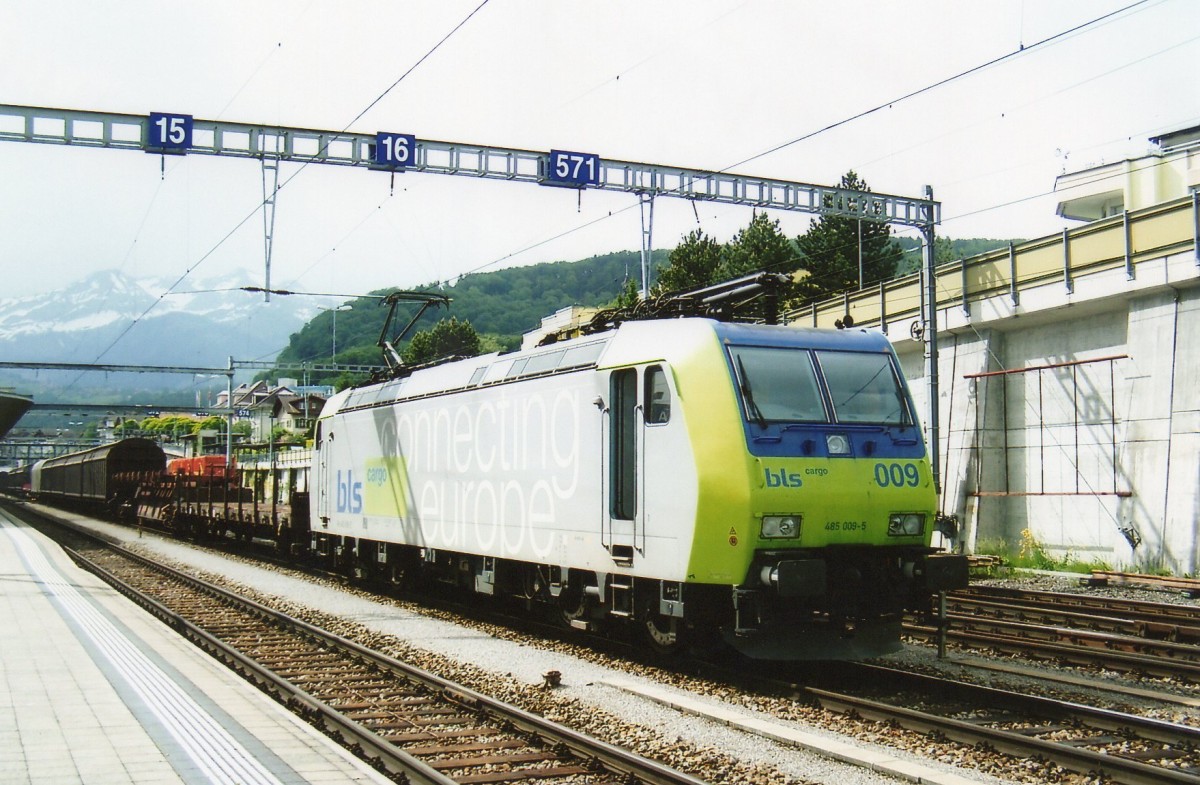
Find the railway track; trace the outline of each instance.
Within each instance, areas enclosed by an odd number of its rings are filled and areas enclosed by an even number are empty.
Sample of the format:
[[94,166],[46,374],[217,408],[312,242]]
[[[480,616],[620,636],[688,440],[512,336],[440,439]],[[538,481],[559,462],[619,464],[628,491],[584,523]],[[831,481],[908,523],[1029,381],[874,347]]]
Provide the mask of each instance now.
[[[880,720],[913,733],[903,747],[922,749],[940,740],[969,745],[982,752],[1004,753],[996,770],[1021,769],[1023,759],[1054,762],[1066,770],[1101,773],[1116,783],[1176,783],[1200,781],[1195,750],[1200,746],[1199,731],[1165,722],[1144,721],[1134,716],[913,675],[900,676],[862,670],[851,682],[887,687],[884,692],[865,693],[838,685],[801,688],[808,696],[802,701],[855,717]],[[375,727],[374,737],[404,734],[386,726],[389,720],[357,697],[318,697],[314,700],[343,709],[349,723]],[[281,667],[294,660],[289,649],[276,646],[261,630],[249,633],[251,650],[263,649],[262,659]],[[329,666],[319,659],[314,667],[291,672],[292,684],[336,682],[326,674]],[[448,741],[439,745],[447,762],[467,754],[452,748],[461,742]],[[609,768],[590,775],[592,782],[623,781]],[[410,738],[396,741],[423,752],[435,745]],[[557,743],[544,742],[532,749],[512,747],[518,754],[553,749]],[[360,687],[370,692],[373,672],[359,673]],[[301,697],[282,697],[315,717]],[[375,757],[375,748],[352,740],[370,757]],[[454,781],[502,782],[506,779],[461,780]],[[335,724],[332,733],[346,735]],[[520,735],[511,744],[525,739]],[[527,767],[536,772],[536,763]]]
[[[949,594],[946,601],[946,639],[965,646],[986,648],[1000,652],[1083,667],[1098,667],[1121,673],[1179,680],[1190,684],[1200,684],[1200,609],[1192,606],[1118,599],[1077,594],[977,587]],[[910,636],[932,642],[937,640],[938,628],[928,620],[908,619],[904,629]]]
[[1177,591],[1190,598],[1200,598],[1200,578],[1181,578],[1166,576],[1124,573],[1112,571],[1094,570],[1089,578],[1084,579],[1091,585],[1098,586],[1116,585],[1121,586],[1136,586],[1166,591]]
[[1001,619],[1105,632],[1151,640],[1200,645],[1200,607],[1186,604],[1164,603],[1067,592],[1053,592],[990,586],[978,586],[951,593],[948,598],[948,609],[953,612],[992,615]]
[[72,558],[299,714],[401,782],[447,785],[451,783],[570,782],[586,777],[590,784],[702,785],[702,781],[415,668],[228,591],[112,545],[96,546],[87,553],[69,549]]
[[[947,603],[948,639],[967,646],[991,648],[996,651],[1082,667],[1099,667],[1117,672],[1200,683],[1200,607],[1120,599],[1082,594],[978,586],[949,593]],[[258,548],[255,558],[329,578],[342,577],[325,571],[277,559],[272,552]],[[904,627],[912,637],[932,642],[937,640],[937,627],[910,619]],[[239,554],[246,551],[230,542],[220,540],[207,544]],[[504,623],[538,627],[536,622],[508,617]],[[605,636],[594,636],[594,644],[606,649],[612,642]],[[544,634],[558,635],[562,632],[543,625]]]
[[827,709],[894,724],[904,728],[1020,757],[1052,762],[1072,772],[1103,775],[1114,782],[1142,785],[1169,783],[1195,783],[1200,781],[1200,729],[1110,710],[866,664],[853,664],[841,675],[844,681],[871,687],[832,690],[808,686],[802,691]]

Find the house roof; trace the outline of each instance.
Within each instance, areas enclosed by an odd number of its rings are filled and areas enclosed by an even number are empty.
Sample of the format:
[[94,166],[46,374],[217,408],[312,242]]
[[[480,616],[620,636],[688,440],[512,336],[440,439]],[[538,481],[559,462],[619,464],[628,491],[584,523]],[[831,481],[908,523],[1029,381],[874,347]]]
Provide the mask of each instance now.
[[273,416],[278,417],[284,414],[292,417],[303,418],[311,418],[316,416],[327,400],[321,396],[312,395],[300,396],[289,392],[278,394],[274,401],[272,410]]
[[1200,125],[1199,125],[1168,132],[1148,139],[1157,145],[1165,152],[1169,152],[1197,145],[1200,141]]

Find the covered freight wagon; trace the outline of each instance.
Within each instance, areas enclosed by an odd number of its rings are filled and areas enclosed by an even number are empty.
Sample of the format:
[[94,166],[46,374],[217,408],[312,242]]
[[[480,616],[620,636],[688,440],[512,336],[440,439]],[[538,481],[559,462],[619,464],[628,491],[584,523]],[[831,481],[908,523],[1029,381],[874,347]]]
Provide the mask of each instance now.
[[165,454],[158,444],[148,439],[133,438],[37,462],[33,466],[30,489],[35,496],[50,497],[90,504],[104,504],[116,501],[120,494],[119,476],[148,472],[162,472],[166,464]]

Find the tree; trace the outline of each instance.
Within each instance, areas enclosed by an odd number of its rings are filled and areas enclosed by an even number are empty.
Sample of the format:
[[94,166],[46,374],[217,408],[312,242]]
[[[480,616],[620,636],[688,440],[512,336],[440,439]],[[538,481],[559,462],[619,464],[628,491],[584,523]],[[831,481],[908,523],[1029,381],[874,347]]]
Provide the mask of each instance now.
[[717,281],[717,272],[721,262],[722,246],[713,238],[696,229],[689,233],[675,249],[670,252],[667,265],[658,267],[655,293],[674,291],[709,285]]
[[226,418],[218,415],[211,415],[198,422],[193,427],[193,433],[198,433],[202,430],[213,430],[223,434],[226,430],[227,422]]
[[149,417],[142,422],[141,429],[153,438],[162,437],[172,441],[178,438],[192,433],[196,421],[191,418],[178,415],[169,415],[160,417]]
[[[807,232],[795,240],[803,261],[799,264],[810,273],[800,284],[800,296],[805,299],[814,299],[892,278],[902,257],[901,249],[890,236],[890,226],[882,220],[860,219],[827,213],[811,224]],[[841,178],[840,186],[845,189],[868,192],[870,188],[851,170]],[[826,196],[826,207],[833,207],[838,196]],[[859,270],[860,236],[861,240],[862,274],[860,283]]]
[[639,281],[631,277],[626,280],[624,287],[617,297],[610,302],[606,307],[614,309],[629,308],[634,306],[641,301]]
[[468,321],[459,321],[454,316],[449,319],[441,319],[432,329],[420,331],[413,335],[408,347],[403,354],[403,360],[411,366],[443,358],[457,356],[477,356],[480,352],[480,340],[478,334]]
[[522,342],[520,337],[499,335],[491,333],[484,333],[479,335],[479,354],[486,354],[494,352],[510,352],[520,349]]
[[727,280],[758,271],[789,273],[798,267],[798,258],[793,244],[782,232],[778,219],[772,221],[766,213],[755,210],[748,226],[738,232],[723,250],[717,280]]

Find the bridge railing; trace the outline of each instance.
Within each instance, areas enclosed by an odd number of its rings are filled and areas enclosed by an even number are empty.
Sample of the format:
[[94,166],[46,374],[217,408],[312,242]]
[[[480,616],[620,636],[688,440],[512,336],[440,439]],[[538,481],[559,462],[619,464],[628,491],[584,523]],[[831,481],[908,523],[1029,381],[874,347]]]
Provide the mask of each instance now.
[[[1200,272],[1200,194],[1179,199],[1083,225],[1052,235],[937,266],[936,274],[937,308],[959,307],[969,316],[973,303],[999,296],[1008,296],[1014,308],[1019,304],[1022,291],[1059,282],[1072,293],[1078,278],[1123,268],[1130,281],[1136,278],[1139,264],[1191,250]],[[922,274],[915,273],[809,305],[786,314],[788,323],[832,328],[849,313],[856,326],[889,328],[895,322],[909,320],[922,313]]]

